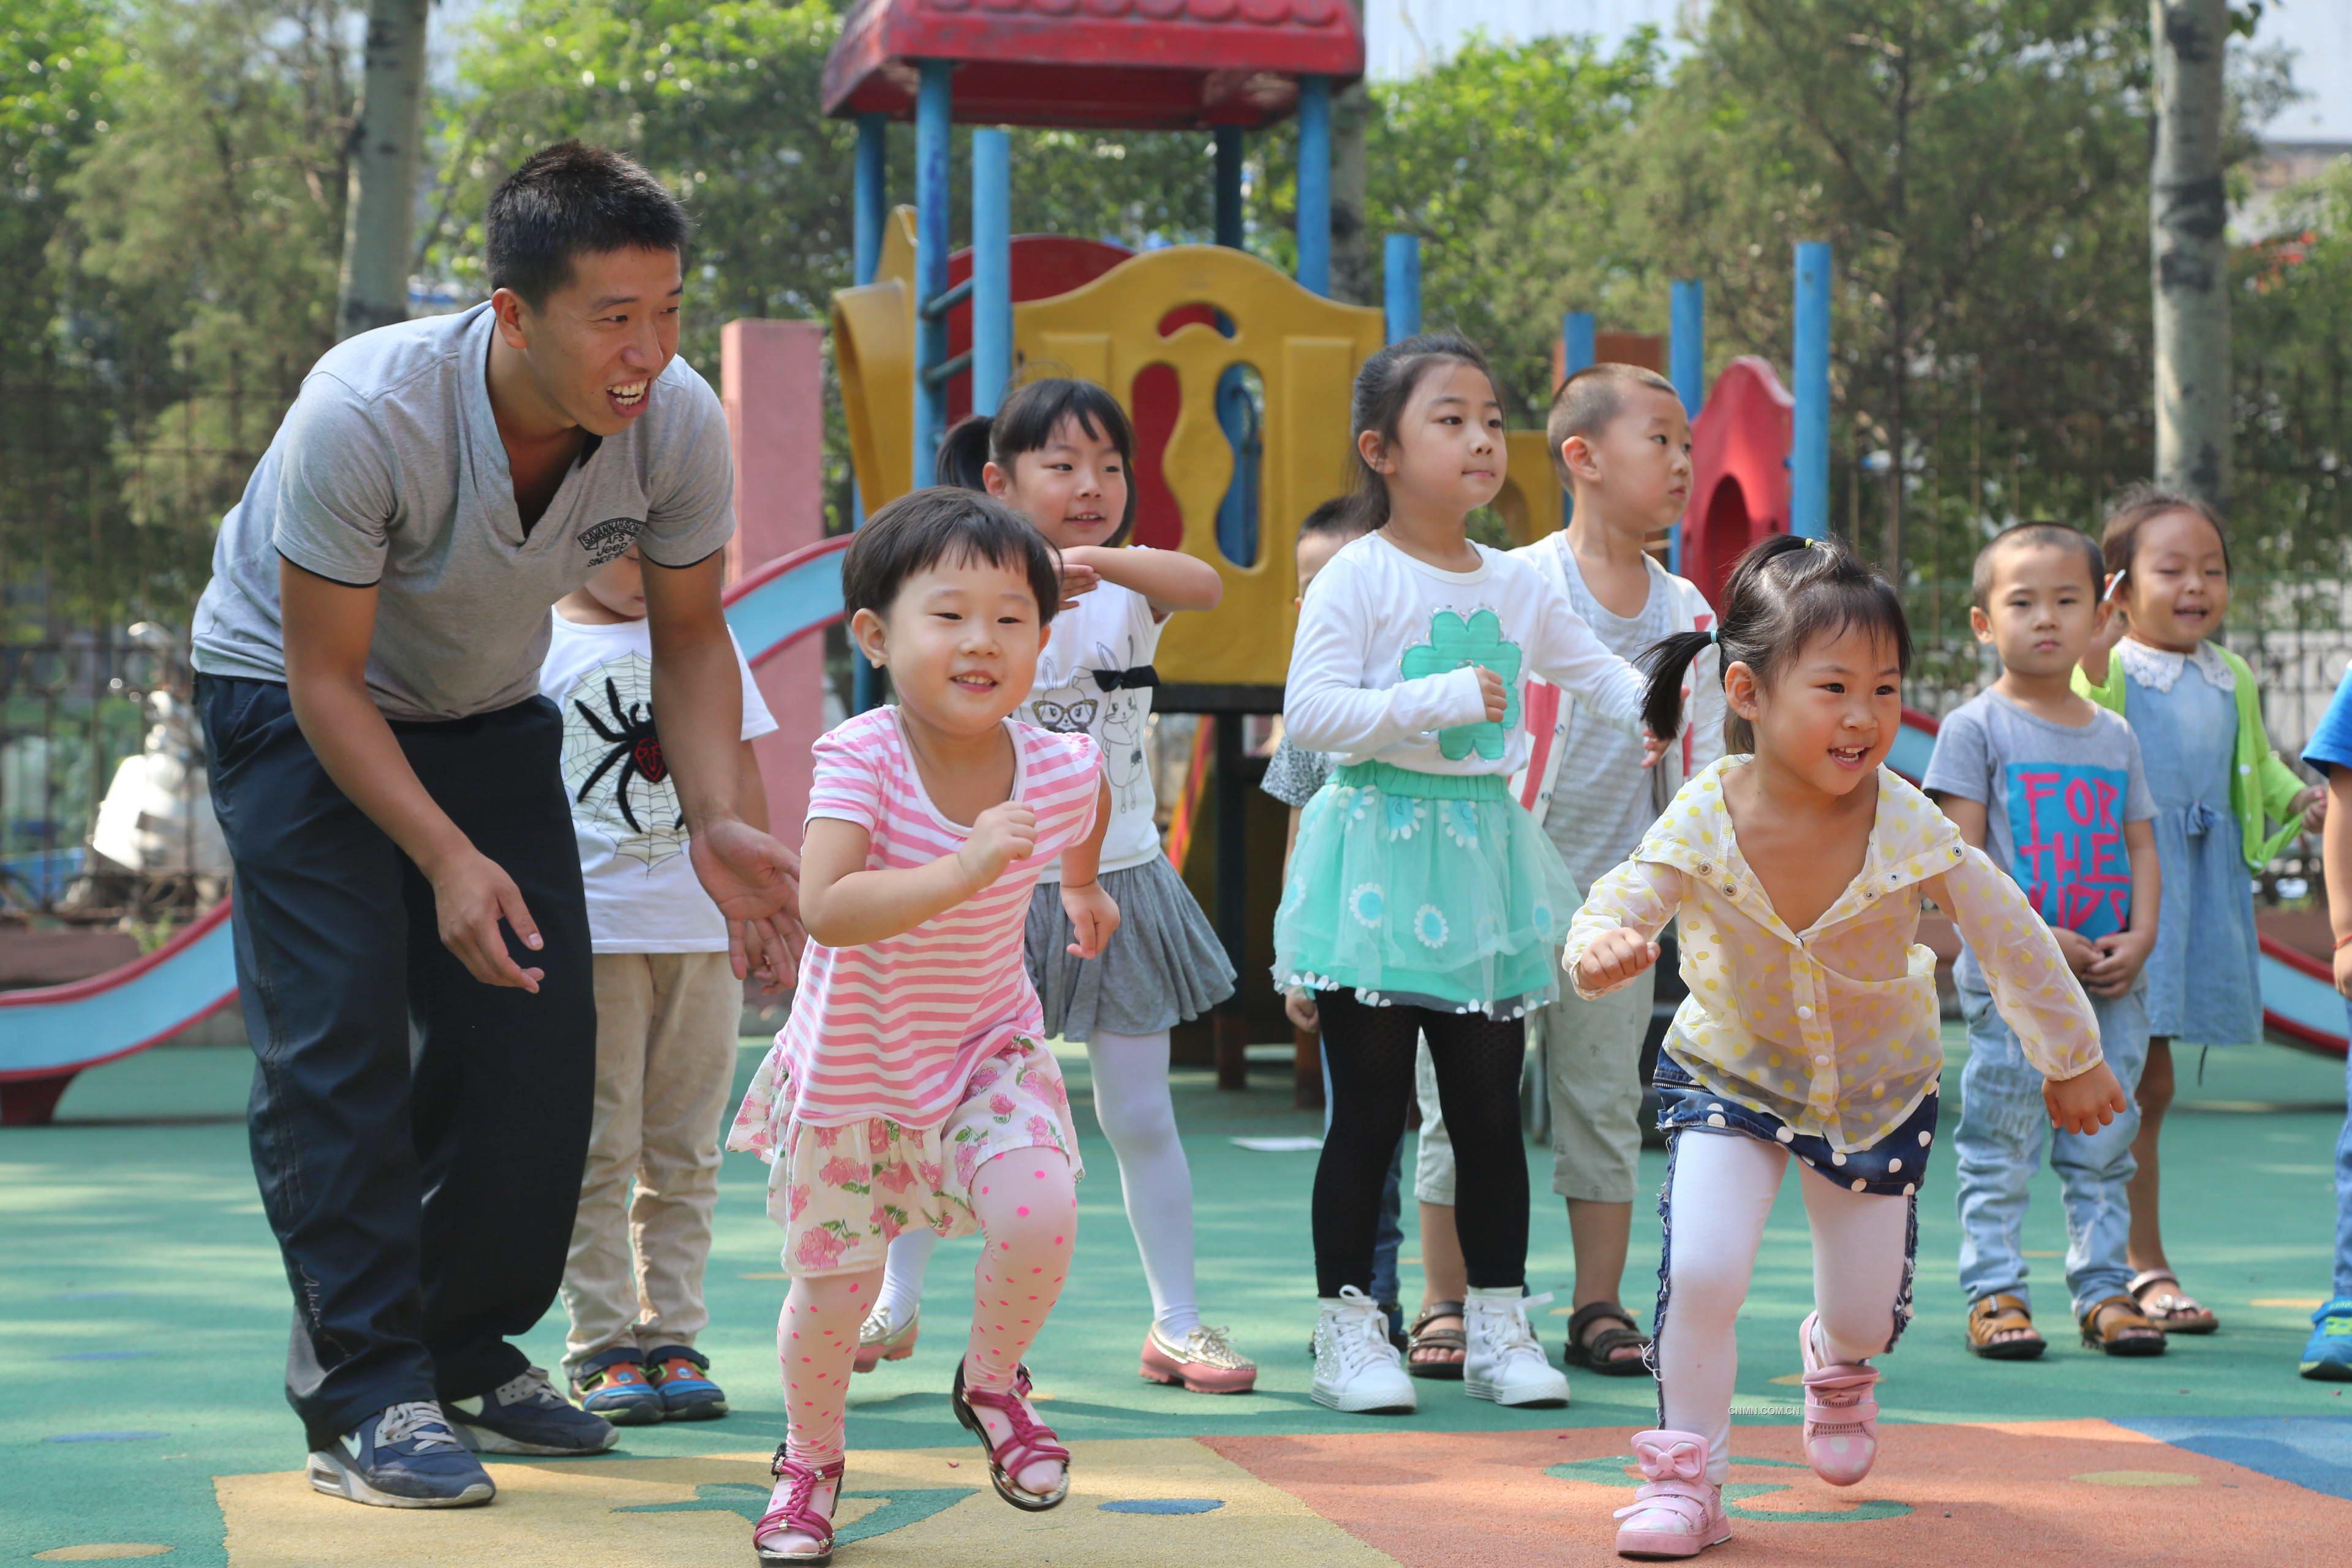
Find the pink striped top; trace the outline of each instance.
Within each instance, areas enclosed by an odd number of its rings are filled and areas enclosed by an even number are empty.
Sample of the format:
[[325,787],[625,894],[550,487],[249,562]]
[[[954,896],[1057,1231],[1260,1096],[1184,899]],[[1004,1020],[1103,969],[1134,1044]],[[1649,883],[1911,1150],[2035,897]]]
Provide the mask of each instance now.
[[[1007,719],[1017,753],[1013,799],[1034,807],[1038,821],[1034,851],[972,898],[898,937],[840,951],[808,942],[790,1016],[770,1058],[782,1072],[772,1125],[842,1123],[880,1115],[917,1130],[936,1127],[959,1105],[969,1073],[1014,1033],[1043,1035],[1042,1007],[1024,965],[1024,939],[1029,900],[1041,871],[1092,830],[1099,790],[1100,753],[1086,734],[1061,734]],[[934,806],[913,763],[895,706],[849,719],[816,742],[808,816],[856,823],[869,831],[868,870],[916,868],[958,850],[970,835]]]

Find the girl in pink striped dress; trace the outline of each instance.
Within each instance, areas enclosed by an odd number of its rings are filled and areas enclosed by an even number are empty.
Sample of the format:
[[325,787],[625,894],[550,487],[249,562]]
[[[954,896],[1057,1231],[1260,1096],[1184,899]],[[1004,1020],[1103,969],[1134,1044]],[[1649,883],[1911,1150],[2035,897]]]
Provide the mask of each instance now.
[[1015,513],[972,491],[921,489],[883,509],[860,531],[844,560],[844,597],[857,653],[889,671],[898,703],[851,719],[818,742],[803,853],[801,908],[809,935],[791,1016],[748,1091],[729,1142],[770,1162],[769,1212],[787,1230],[782,1264],[793,1279],[778,1327],[789,1416],[771,1509],[753,1531],[761,1563],[825,1563],[844,1467],[844,1405],[860,1326],[880,1281],[887,1244],[903,1231],[983,1235],[971,1338],[950,1394],[956,1416],[982,1441],[998,1493],[1021,1509],[1048,1510],[1066,1496],[1068,1454],[1034,1415],[1022,1363],[1067,1276],[1080,1170],[1066,1092],[1023,958],[1026,910],[1040,870],[1060,856],[1072,953],[1092,958],[1119,921],[1096,874],[1108,808],[1096,742],[1015,721],[1060,597],[1055,551]]

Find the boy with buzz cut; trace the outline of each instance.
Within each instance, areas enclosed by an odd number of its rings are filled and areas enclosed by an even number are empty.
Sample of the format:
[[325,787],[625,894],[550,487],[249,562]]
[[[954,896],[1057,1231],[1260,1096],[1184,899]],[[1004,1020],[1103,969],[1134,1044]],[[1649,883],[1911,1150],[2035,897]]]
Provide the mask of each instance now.
[[[2161,889],[2149,795],[2137,740],[2125,721],[2074,691],[2072,672],[2113,611],[2099,593],[2104,569],[2098,544],[2071,526],[2032,521],[2005,530],[1985,546],[1975,562],[1970,617],[1976,640],[1995,649],[2002,672],[1990,688],[1945,718],[1923,783],[1968,841],[2011,872],[2050,926],[2096,1013],[2104,1055],[2127,1093],[2135,1092],[2149,1045],[2142,968],[2154,944]],[[1964,949],[1955,973],[1970,1039],[1955,1141],[1962,1238],[1958,1277],[1969,1303],[1966,1341],[1973,1354],[2000,1361],[2038,1358],[2046,1344],[2032,1324],[2021,1237],[2030,1183],[2046,1150],[2061,1182],[2069,1239],[2065,1274],[2082,1343],[2111,1356],[2160,1355],[2167,1340],[2126,1290],[2133,1271],[2126,1259],[2137,1109],[2094,1133],[2052,1132],[2040,1076],[1997,1011],[1973,955]]]
[[[1712,627],[1716,614],[1696,585],[1662,567],[1644,546],[1680,518],[1691,486],[1690,426],[1674,385],[1653,370],[1623,363],[1599,363],[1570,376],[1553,399],[1546,434],[1558,479],[1572,495],[1571,519],[1562,531],[1513,552],[1538,567],[1612,651],[1634,661],[1666,635]],[[1576,1263],[1565,1362],[1606,1375],[1645,1375],[1648,1340],[1620,1300],[1637,1179],[1642,1093],[1639,1061],[1653,1014],[1654,970],[1601,1000],[1585,1002],[1569,990],[1528,1018],[1528,1037],[1545,1068],[1556,1192],[1565,1199]],[[1645,770],[1641,740],[1612,728],[1551,685],[1530,679],[1524,705],[1533,752],[1513,791],[1543,826],[1580,889],[1625,858],[1688,776],[1721,755],[1724,700],[1710,649],[1690,671],[1694,717],[1682,742]],[[1425,1059],[1420,1090],[1423,1119],[1416,1190],[1423,1207],[1424,1254],[1439,1256],[1428,1235],[1454,1203],[1452,1157]]]

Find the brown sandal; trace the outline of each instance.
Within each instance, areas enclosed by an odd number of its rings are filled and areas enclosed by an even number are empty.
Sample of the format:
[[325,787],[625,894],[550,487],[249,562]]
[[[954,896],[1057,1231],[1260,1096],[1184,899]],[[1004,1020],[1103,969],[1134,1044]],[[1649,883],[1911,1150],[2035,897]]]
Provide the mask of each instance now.
[[[1405,1368],[1413,1377],[1449,1380],[1461,1380],[1466,1357],[1466,1331],[1461,1324],[1465,1310],[1464,1301],[1439,1301],[1433,1302],[1416,1318],[1410,1330]],[[1426,1361],[1415,1359],[1416,1352],[1424,1351],[1448,1352],[1462,1359]],[[1433,1328],[1427,1326],[1445,1317],[1458,1320],[1454,1328]]]
[[2218,1329],[2218,1321],[2212,1312],[2180,1289],[2177,1276],[2168,1269],[2150,1269],[2135,1276],[2126,1289],[2154,1326],[2167,1333],[2210,1334]]
[[2167,1347],[2165,1331],[2143,1311],[2135,1297],[2120,1293],[2099,1300],[2078,1318],[2082,1344],[2111,1356],[2137,1357],[2163,1354]]
[[[1639,1331],[1637,1322],[1622,1306],[1612,1302],[1593,1302],[1577,1310],[1569,1320],[1565,1359],[1568,1363],[1604,1375],[1625,1376],[1646,1374],[1649,1371],[1645,1359],[1652,1342]],[[1586,1339],[1587,1332],[1596,1321],[1617,1324]],[[1630,1345],[1642,1353],[1628,1356],[1618,1353]]]
[[[1997,1293],[1977,1300],[1968,1310],[1967,1341],[1970,1352],[1982,1358],[1995,1360],[2031,1360],[2042,1356],[2047,1343],[2034,1328],[2025,1301],[2011,1294]],[[1995,1337],[2019,1330],[2025,1331],[2021,1335],[2004,1339]]]

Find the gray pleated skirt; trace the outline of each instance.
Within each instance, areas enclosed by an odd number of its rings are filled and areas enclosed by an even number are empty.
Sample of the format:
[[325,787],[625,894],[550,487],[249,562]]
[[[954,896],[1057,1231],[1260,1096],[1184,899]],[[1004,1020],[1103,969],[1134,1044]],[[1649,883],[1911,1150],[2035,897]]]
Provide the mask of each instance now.
[[1090,1041],[1097,1032],[1138,1036],[1156,1033],[1207,1012],[1234,992],[1234,972],[1213,928],[1176,870],[1162,855],[1137,866],[1103,874],[1102,884],[1120,910],[1121,922],[1097,959],[1082,961],[1066,952],[1073,936],[1056,883],[1040,882],[1031,900],[1025,932],[1025,963],[1043,1004],[1046,1033],[1075,1042]]

